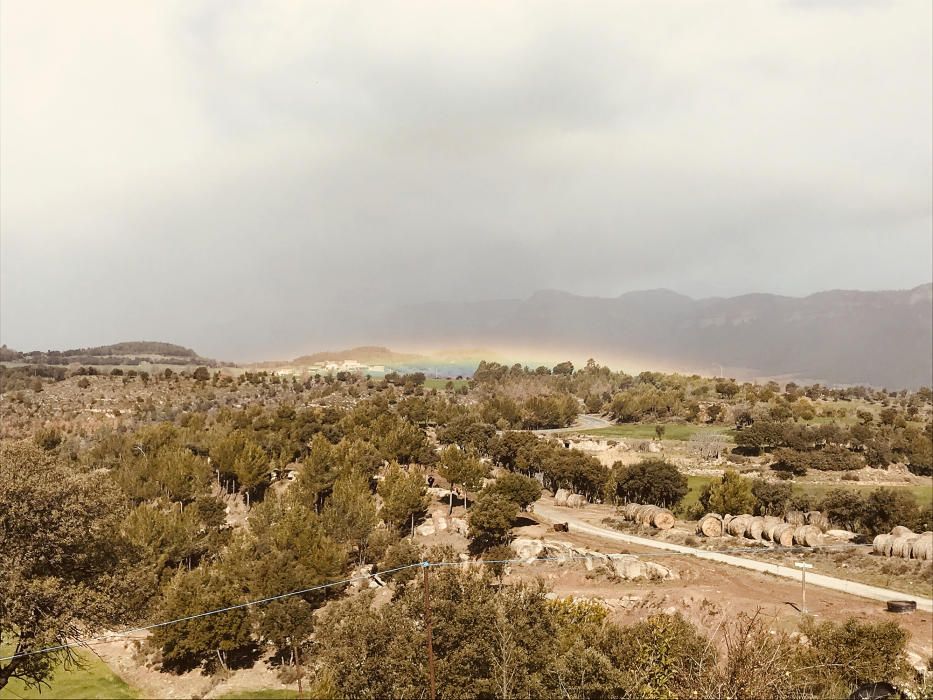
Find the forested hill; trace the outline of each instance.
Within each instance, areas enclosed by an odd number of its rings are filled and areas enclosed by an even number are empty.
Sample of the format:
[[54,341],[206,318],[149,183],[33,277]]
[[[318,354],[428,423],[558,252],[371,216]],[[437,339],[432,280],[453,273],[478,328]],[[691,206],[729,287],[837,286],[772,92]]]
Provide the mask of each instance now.
[[427,360],[424,356],[415,354],[395,352],[385,347],[377,346],[361,346],[346,350],[317,352],[309,355],[304,355],[293,360],[292,364],[312,364],[317,362],[351,360],[372,364],[395,364],[402,365]]
[[560,291],[540,291],[526,299],[471,303],[434,303],[401,307],[381,319],[379,338],[398,343],[412,337],[440,346],[462,342],[481,343],[491,347],[507,346],[549,348],[565,353],[596,357],[611,363],[624,360],[640,363],[641,369],[669,368],[712,373],[718,365],[730,372],[760,377],[793,376],[835,384],[863,384],[893,388],[914,388],[933,383],[933,285],[927,284],[905,291],[827,291],[799,298],[766,294],[751,294],[728,298],[693,299],[667,290],[632,292],[613,298],[583,297]]
[[109,345],[65,350],[55,350],[23,352],[10,349],[3,345],[0,349],[0,362],[19,362],[33,364],[66,365],[71,363],[86,365],[137,365],[141,363],[216,366],[226,364],[213,359],[200,357],[194,350],[172,343],[153,341],[127,341]]

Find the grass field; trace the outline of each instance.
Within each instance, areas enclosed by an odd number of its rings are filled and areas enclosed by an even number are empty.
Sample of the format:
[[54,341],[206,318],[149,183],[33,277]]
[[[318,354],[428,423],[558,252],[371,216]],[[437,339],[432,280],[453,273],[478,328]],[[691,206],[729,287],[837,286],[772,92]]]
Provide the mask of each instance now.
[[[610,427],[587,430],[582,432],[595,437],[610,438],[650,439],[656,438],[655,423],[633,423],[615,425]],[[695,425],[689,424],[670,423],[663,424],[664,430],[663,440],[688,440],[697,433],[712,434],[721,434],[727,442],[733,442],[734,430],[718,426]]]
[[117,676],[96,656],[82,651],[80,655],[84,662],[82,668],[68,670],[61,668],[57,669],[49,682],[49,687],[44,687],[41,692],[35,689],[27,689],[22,681],[12,680],[0,693],[2,700],[16,700],[21,698],[58,700],[60,699],[111,698],[119,700],[140,697],[139,693],[124,682]]
[[236,692],[219,696],[219,700],[293,700],[298,697],[297,691],[293,690],[273,689]]
[[441,378],[436,379],[432,378],[427,378],[424,383],[424,389],[445,389],[448,382],[452,382],[454,390],[468,385],[469,381],[465,379],[454,379],[450,380]]
[[688,492],[679,506],[677,510],[681,513],[686,513],[696,504],[703,489],[707,484],[715,480],[717,477],[693,476],[688,476]]

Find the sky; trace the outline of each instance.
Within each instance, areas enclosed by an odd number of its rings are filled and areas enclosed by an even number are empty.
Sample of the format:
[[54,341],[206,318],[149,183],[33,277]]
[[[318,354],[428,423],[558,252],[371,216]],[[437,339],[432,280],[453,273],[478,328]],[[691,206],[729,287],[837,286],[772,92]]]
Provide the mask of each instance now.
[[0,341],[16,349],[67,348],[138,339],[174,341],[210,356],[241,361],[332,348],[351,319],[399,304],[427,301],[523,298],[542,288],[598,296],[662,287],[697,297],[767,292],[799,296],[827,289],[904,289],[933,280],[933,6],[928,0],[867,0],[528,2],[371,2],[4,0],[0,3]]

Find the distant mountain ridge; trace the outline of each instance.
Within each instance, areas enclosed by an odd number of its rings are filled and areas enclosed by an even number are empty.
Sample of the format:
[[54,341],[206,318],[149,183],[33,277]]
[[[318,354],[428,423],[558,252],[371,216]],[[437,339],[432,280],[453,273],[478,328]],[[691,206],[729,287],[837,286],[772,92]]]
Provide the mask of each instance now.
[[631,357],[645,363],[646,367],[739,368],[750,376],[797,376],[837,384],[867,384],[899,389],[933,384],[933,283],[907,290],[881,291],[832,290],[797,298],[770,294],[750,294],[734,297],[717,297],[695,300],[667,289],[632,292],[613,298],[586,297],[553,290],[539,291],[522,300],[417,304],[397,308],[371,327],[385,342],[410,344],[414,337],[422,344],[444,345],[468,343],[497,347],[532,347],[602,357]]

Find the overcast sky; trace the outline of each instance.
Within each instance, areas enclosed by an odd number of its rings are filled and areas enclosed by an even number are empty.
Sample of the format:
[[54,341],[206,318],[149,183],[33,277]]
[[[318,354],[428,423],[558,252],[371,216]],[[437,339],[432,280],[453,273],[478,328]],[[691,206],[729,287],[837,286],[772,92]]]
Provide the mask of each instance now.
[[64,348],[133,339],[177,341],[208,355],[239,360],[322,348],[337,338],[343,311],[411,301],[523,297],[542,287],[603,296],[661,286],[697,297],[762,291],[798,295],[831,288],[908,288],[933,279],[933,2],[884,0],[527,2],[295,2],[2,0],[0,21],[0,340],[17,349]]

